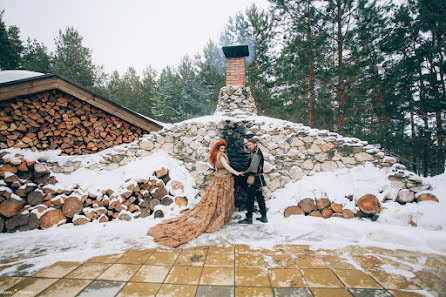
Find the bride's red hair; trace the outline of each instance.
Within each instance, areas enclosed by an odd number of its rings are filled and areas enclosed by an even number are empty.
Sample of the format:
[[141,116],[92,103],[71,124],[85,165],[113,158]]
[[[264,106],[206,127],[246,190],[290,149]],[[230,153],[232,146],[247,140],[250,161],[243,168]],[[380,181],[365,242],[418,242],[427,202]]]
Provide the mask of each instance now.
[[209,158],[210,162],[214,167],[216,161],[217,155],[219,151],[220,146],[224,145],[227,149],[227,144],[225,140],[220,140],[215,143],[210,152]]

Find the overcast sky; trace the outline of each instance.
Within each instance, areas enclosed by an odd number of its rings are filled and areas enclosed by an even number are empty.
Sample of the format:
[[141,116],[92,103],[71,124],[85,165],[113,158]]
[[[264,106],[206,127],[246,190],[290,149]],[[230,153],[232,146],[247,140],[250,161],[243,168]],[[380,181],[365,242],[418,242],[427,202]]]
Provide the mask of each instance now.
[[7,27],[14,25],[19,26],[21,33],[21,39],[25,40],[30,37],[44,43],[50,50],[54,52],[54,39],[58,34],[59,29],[63,30],[68,26],[72,26],[78,30],[83,39],[83,45],[92,50],[93,62],[98,65],[103,65],[107,73],[117,70],[122,74],[129,67],[133,67],[140,73],[149,65],[158,71],[168,65],[177,66],[184,55],[188,54],[192,56],[202,51],[209,39],[217,41],[228,22],[229,17],[235,16],[237,12],[242,11],[254,3],[261,8],[267,8],[268,4],[266,0],[157,0],[80,0],[72,1],[50,0],[0,0],[0,10],[5,10],[3,17]]

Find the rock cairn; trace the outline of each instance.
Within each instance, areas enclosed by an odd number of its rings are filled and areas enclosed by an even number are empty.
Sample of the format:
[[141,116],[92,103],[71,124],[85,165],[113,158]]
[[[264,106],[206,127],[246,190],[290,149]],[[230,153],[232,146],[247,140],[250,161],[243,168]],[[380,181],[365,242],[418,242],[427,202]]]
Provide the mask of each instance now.
[[131,143],[144,133],[140,129],[118,118],[60,91],[53,91],[40,93],[23,98],[21,97],[0,102],[0,149],[11,148],[23,148],[35,151],[60,149],[63,155],[80,155],[91,154],[124,143]]
[[[71,223],[79,225],[94,221],[103,222],[114,220],[130,220],[134,218],[142,218],[152,215],[156,218],[161,218],[165,215],[160,206],[166,206],[170,205],[184,209],[188,204],[188,198],[184,196],[177,196],[173,193],[181,192],[184,186],[180,181],[171,180],[168,171],[163,167],[147,179],[133,180],[126,181],[118,190],[106,189],[99,192],[92,193],[78,185],[69,189],[62,189],[54,187],[57,181],[53,174],[44,163],[33,161],[27,161],[22,155],[16,154],[13,158],[9,158],[5,152],[1,153],[0,178],[0,232],[10,232],[37,229],[46,229],[56,225]],[[166,188],[173,189],[170,193]],[[169,187],[165,186],[170,183]]]
[[244,117],[254,115],[254,117],[257,113],[256,107],[255,100],[252,95],[249,87],[245,88],[241,86],[229,86],[221,88],[215,114],[220,115],[224,115],[236,117]]

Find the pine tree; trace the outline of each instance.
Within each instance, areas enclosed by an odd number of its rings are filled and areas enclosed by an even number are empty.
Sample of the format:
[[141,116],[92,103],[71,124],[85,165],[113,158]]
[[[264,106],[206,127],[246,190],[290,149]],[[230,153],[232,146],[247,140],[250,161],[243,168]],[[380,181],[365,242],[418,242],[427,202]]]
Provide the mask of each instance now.
[[161,108],[156,112],[155,118],[165,122],[176,122],[181,121],[187,118],[186,114],[183,107],[183,102],[181,96],[181,87],[182,87],[179,75],[176,72],[175,68],[169,67],[169,66],[163,69],[158,80],[157,93],[157,97],[156,101],[160,103]]
[[43,43],[39,43],[36,39],[32,40],[29,37],[26,44],[24,48],[23,53],[21,60],[21,68],[27,70],[45,73],[49,73],[52,72],[52,66],[51,62],[52,58],[48,51],[47,47]]
[[423,63],[425,70],[424,79],[426,83],[426,101],[422,102],[424,110],[435,114],[435,130],[433,129],[432,134],[436,136],[436,156],[433,161],[435,163],[434,168],[439,172],[444,172],[445,168],[444,147],[444,126],[443,116],[446,108],[446,87],[445,83],[446,61],[445,57],[446,53],[446,3],[443,1],[433,1],[419,0],[417,4],[417,9],[419,13],[418,18],[420,29],[423,39],[418,53],[423,56]]
[[388,23],[388,14],[391,7],[377,4],[376,0],[357,0],[357,9],[353,12],[352,16],[355,20],[355,28],[352,32],[349,48],[350,52],[349,57],[349,71],[346,75],[346,79],[349,87],[346,91],[346,97],[353,99],[346,102],[347,109],[345,115],[347,120],[347,124],[346,130],[351,134],[362,139],[381,143],[385,136],[387,119],[386,110],[386,99],[384,95],[384,83],[382,66],[386,58],[381,49],[384,37],[387,33]]
[[[316,8],[315,1],[309,0],[294,1],[274,0],[274,13],[283,31],[283,48],[278,59],[275,75],[277,79],[276,97],[280,97],[288,118],[306,123],[311,127],[319,127],[328,128],[331,120],[327,116],[330,97],[323,87],[330,83],[327,79],[328,60],[330,56],[328,39],[321,7]],[[318,118],[314,119],[317,113]]]
[[21,57],[21,53],[23,49],[22,41],[20,39],[20,29],[16,26],[11,26],[7,28],[3,20],[4,9],[0,13],[0,70],[9,70],[18,69],[20,65]]
[[201,86],[201,96],[208,106],[207,107],[209,114],[215,111],[218,97],[220,89],[225,85],[225,79],[224,75],[225,69],[225,59],[221,48],[211,40],[209,40],[206,46],[203,50],[203,53],[197,56],[195,62],[197,69],[197,79]]
[[247,76],[246,85],[251,87],[252,92],[256,102],[258,111],[262,114],[271,114],[272,109],[276,109],[277,104],[272,103],[270,89],[272,85],[271,75],[274,63],[272,59],[272,45],[275,35],[275,26],[273,16],[253,5],[247,9],[242,13],[238,13],[235,18],[230,18],[229,23],[226,28],[220,39],[220,45],[248,45],[251,55],[244,59],[247,65],[246,74]]
[[72,27],[67,27],[65,31],[59,30],[59,34],[55,39],[56,49],[53,62],[55,72],[61,74],[85,87],[92,87],[95,82],[95,67],[92,61],[91,50],[82,45],[82,38],[77,30]]

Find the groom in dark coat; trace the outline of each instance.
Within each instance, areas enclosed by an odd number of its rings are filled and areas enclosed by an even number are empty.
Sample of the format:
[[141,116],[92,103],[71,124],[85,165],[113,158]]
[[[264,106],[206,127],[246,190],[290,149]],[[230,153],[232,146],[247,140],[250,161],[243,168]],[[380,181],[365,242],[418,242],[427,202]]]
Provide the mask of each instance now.
[[247,146],[250,152],[250,165],[248,169],[243,174],[248,176],[253,175],[254,177],[254,183],[251,185],[247,185],[248,198],[246,206],[247,210],[247,214],[245,219],[238,222],[240,224],[252,224],[252,217],[254,205],[254,199],[256,199],[258,203],[261,215],[261,218],[256,218],[263,223],[267,223],[267,219],[265,202],[262,191],[262,187],[266,185],[263,173],[264,158],[262,153],[260,149],[258,148],[256,140],[251,138],[247,142]]

